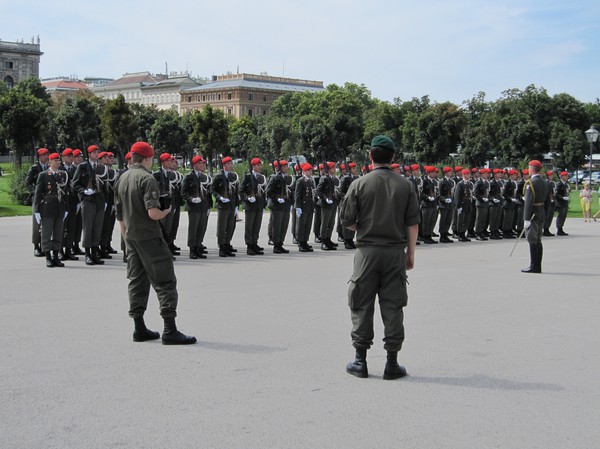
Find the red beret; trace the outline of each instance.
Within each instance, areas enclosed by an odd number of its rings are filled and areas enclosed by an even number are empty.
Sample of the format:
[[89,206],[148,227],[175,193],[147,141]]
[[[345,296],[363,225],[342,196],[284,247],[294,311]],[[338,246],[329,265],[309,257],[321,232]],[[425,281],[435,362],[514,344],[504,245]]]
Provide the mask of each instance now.
[[112,158],[114,157],[114,153],[110,152],[107,152],[107,155]]
[[430,166],[428,167],[427,168],[427,173],[434,173],[438,171],[438,169],[434,166]]
[[44,148],[41,148],[37,150],[37,153],[39,156],[44,155],[49,153],[48,149]]
[[52,160],[59,159],[60,157],[60,156],[57,152],[53,153],[49,155],[49,159]]
[[549,170],[551,171],[547,171],[546,174],[547,176],[551,176],[553,175],[553,171]]
[[149,158],[154,156],[154,151],[152,147],[146,142],[137,142],[132,145],[131,149],[131,153],[134,153],[139,155],[145,158]]
[[289,163],[285,160],[281,160],[280,162],[279,160],[279,165],[282,166],[287,166],[288,164]]
[[392,164],[391,163],[391,167],[392,169],[399,168],[400,168],[400,164],[396,163]]
[[447,173],[452,171],[454,170],[450,167],[444,167],[443,169],[443,173]]
[[205,162],[204,158],[200,155],[197,155],[193,157],[191,162],[193,163],[191,164],[196,164],[200,162]]
[[335,168],[335,163],[333,162],[327,162],[327,166],[329,169],[334,168]]
[[167,153],[163,153],[159,156],[159,160],[162,162],[164,162],[171,159],[171,154]]
[[98,156],[100,159],[104,157],[108,156],[108,153],[104,151],[103,151],[99,153]]
[[89,153],[97,151],[100,151],[99,147],[96,145],[91,145],[87,148],[87,152]]
[[563,172],[560,172],[560,176],[568,176],[568,172],[565,171],[561,171]]
[[369,166],[369,171],[373,171],[373,164],[369,164],[369,165],[368,168]]
[[501,173],[502,171],[502,169],[501,169],[495,168],[497,169],[493,169],[493,173],[496,174]]
[[406,172],[411,171],[411,167],[407,165],[408,166],[404,166],[404,171]]
[[531,160],[528,165],[531,166],[537,167],[539,168],[543,168],[543,166],[541,162],[537,160]]
[[361,171],[364,171],[362,172],[366,171],[366,166],[362,166],[361,169]]
[[340,169],[344,170],[346,168],[345,164],[341,163],[343,164],[340,164]]
[[320,169],[323,169],[324,167],[324,163],[323,165],[322,163],[318,165],[319,170]]
[[62,152],[62,156],[69,156],[73,155],[73,150],[71,148],[67,148]]
[[462,173],[463,175],[468,174],[471,172],[468,168],[466,168],[462,170]]
[[461,172],[463,169],[463,167],[461,166],[457,166],[454,168],[455,172]]
[[356,167],[356,163],[352,162],[348,164],[349,169],[350,168],[352,168]]
[[470,170],[474,173],[475,173],[480,170],[476,167],[475,167]]
[[528,174],[529,174],[529,170],[527,169],[523,169],[522,172],[523,175]]
[[413,164],[412,166],[411,164],[411,168],[414,172],[416,170],[420,170],[420,168],[418,164]]
[[255,165],[262,164],[262,160],[259,158],[253,158],[251,161],[251,165]]
[[224,157],[221,161],[222,164],[226,164],[227,163],[232,162],[232,158],[228,156],[226,157]]
[[512,169],[508,171],[509,176],[510,175],[515,175],[519,173],[516,170]]
[[131,159],[131,156],[132,152],[130,151],[126,153],[125,158],[126,161]]
[[305,171],[311,170],[313,168],[311,164],[309,163],[305,163],[301,165],[302,170]]
[[83,155],[82,151],[79,149],[75,149],[73,152],[73,156],[75,157]]

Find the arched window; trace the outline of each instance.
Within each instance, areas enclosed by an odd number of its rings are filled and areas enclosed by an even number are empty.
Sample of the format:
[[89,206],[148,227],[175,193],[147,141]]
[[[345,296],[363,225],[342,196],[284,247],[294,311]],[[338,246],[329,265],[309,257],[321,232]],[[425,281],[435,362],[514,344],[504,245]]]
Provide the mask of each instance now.
[[3,81],[7,86],[9,89],[13,87],[14,87],[14,79],[10,76],[6,76]]

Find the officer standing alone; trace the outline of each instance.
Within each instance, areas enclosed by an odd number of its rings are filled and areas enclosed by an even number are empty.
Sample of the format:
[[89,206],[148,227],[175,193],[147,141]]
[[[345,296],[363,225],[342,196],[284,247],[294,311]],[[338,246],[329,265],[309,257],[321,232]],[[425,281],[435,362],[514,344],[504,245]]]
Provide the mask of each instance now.
[[540,161],[534,160],[529,162],[529,172],[532,178],[525,183],[524,200],[524,226],[526,230],[526,235],[530,250],[530,266],[520,271],[527,273],[542,273],[541,267],[543,254],[542,238],[543,228],[545,222],[544,209],[545,202],[547,195],[547,182],[541,178],[540,173],[543,166]]
[[348,298],[353,325],[351,335],[356,354],[355,360],[347,365],[346,371],[351,375],[362,378],[368,377],[366,354],[374,341],[373,319],[376,294],[378,298],[384,326],[384,349],[388,352],[383,379],[397,379],[406,375],[406,369],[398,364],[397,357],[404,340],[403,309],[407,303],[406,271],[414,268],[414,258],[419,222],[419,209],[413,185],[407,180],[391,171],[390,164],[394,158],[395,146],[391,139],[386,136],[376,136],[371,143],[370,157],[374,166],[373,172],[353,182],[341,206],[340,217],[344,226],[357,231],[357,248],[354,259],[354,269],[349,283]]

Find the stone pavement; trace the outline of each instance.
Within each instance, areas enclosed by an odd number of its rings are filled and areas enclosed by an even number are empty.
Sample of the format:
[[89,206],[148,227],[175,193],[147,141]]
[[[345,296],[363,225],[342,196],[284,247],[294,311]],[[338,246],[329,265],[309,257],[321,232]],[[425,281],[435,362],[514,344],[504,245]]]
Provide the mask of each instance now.
[[[526,275],[519,271],[528,265],[528,246],[521,240],[512,258],[508,257],[514,240],[417,247],[416,269],[409,273],[409,305],[405,311],[407,339],[400,360],[409,370],[409,378],[393,381],[381,380],[385,359],[380,322],[376,322],[376,342],[368,356],[370,379],[358,379],[345,374],[345,364],[353,358],[346,290],[352,262],[352,251],[298,253],[288,238],[289,254],[254,257],[244,255],[242,222],[238,224],[234,243],[240,251],[236,258],[218,259],[215,248],[215,218],[212,214],[207,239],[209,259],[192,262],[184,251],[175,264],[180,298],[178,325],[185,332],[197,336],[199,344],[184,347],[162,346],[160,342],[132,343],[132,322],[127,315],[125,267],[119,256],[100,267],[86,267],[83,262],[67,262],[67,268],[45,269],[44,260],[32,257],[29,217],[0,218],[1,273],[0,314],[0,448],[8,448],[374,448],[600,448],[600,331],[599,269],[600,224],[567,219],[568,237],[544,238],[544,275]],[[152,294],[145,320],[152,329],[162,330],[156,299]],[[186,215],[182,214],[179,246],[185,247]]]

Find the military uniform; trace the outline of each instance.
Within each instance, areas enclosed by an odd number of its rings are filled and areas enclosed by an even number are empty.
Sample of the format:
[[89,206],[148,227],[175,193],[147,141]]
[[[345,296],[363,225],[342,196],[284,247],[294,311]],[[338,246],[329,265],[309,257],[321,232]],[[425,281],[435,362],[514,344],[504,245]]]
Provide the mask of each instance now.
[[[341,206],[348,191],[351,185],[354,181],[358,179],[358,176],[352,173],[350,169],[354,167],[353,163],[352,163],[348,173],[343,176],[340,181],[340,204],[339,209],[341,212]],[[342,228],[342,233],[344,244],[346,249],[355,249],[356,247],[353,240],[355,235],[355,231],[349,229],[341,224],[341,218],[338,217],[338,219]]]
[[472,199],[473,183],[469,180],[464,178],[459,182],[457,183],[454,193],[454,202],[456,207],[457,217],[457,231],[460,242],[469,242],[470,240],[466,235],[470,221],[471,214],[475,212],[472,209]]
[[[266,188],[266,179],[264,175],[254,171],[245,175],[241,185],[240,192],[244,200],[245,214],[245,229],[244,238],[248,255],[259,255],[263,253],[263,249],[258,244],[258,240],[262,223],[262,219],[266,204],[265,200]],[[258,163],[252,163],[253,167]]]
[[[74,175],[72,186],[77,193],[81,202],[82,230],[82,243],[86,252],[86,265],[105,264],[100,258],[100,254],[99,250],[105,207],[106,207],[102,184],[97,178],[99,168],[96,162],[87,161],[78,165]],[[91,151],[97,151],[92,148]]]
[[[454,207],[454,203],[453,199],[455,186],[455,181],[453,177],[445,176],[439,183],[439,193],[438,202],[440,215],[439,224],[440,243],[450,243],[454,242],[449,238],[449,232],[452,221]],[[450,171],[445,168],[444,170],[447,174]]]
[[[557,235],[564,236],[568,235],[563,229],[567,215],[568,210],[569,206],[569,196],[570,190],[567,181],[562,179],[556,184],[555,201],[555,207],[557,211],[556,223]],[[566,176],[561,173],[561,177]]]
[[62,248],[62,243],[66,205],[66,189],[68,182],[68,176],[64,171],[48,169],[39,173],[37,181],[33,201],[33,211],[41,216],[41,245],[42,251],[46,256],[48,267],[64,266],[59,259],[59,252]]
[[489,182],[482,177],[474,185],[473,195],[475,199],[476,212],[475,231],[478,240],[488,240],[485,236],[486,225],[489,209]]
[[432,238],[435,224],[437,220],[437,208],[438,186],[438,181],[432,177],[428,177],[424,179],[422,184],[421,199],[422,227],[423,243],[430,244],[439,243]]
[[[403,344],[404,338],[403,309],[408,301],[406,265],[407,228],[414,228],[415,235],[420,218],[417,198],[413,186],[409,181],[393,172],[388,166],[377,167],[369,174],[353,182],[342,204],[340,215],[344,226],[356,226],[356,250],[352,275],[349,280],[348,299],[353,324],[351,333],[352,343],[356,350],[356,360],[346,367],[347,372],[358,377],[367,377],[366,352],[373,344],[374,333],[373,322],[376,296],[379,300],[379,305],[384,326],[384,348],[389,354],[383,379],[394,379],[406,375],[406,371],[397,365],[396,357]],[[377,136],[370,145],[379,149],[378,138],[393,151],[393,143],[387,137]]]
[[503,185],[500,179],[494,178],[489,183],[489,220],[490,238],[495,240],[503,238],[500,233],[502,214],[502,206],[503,200],[502,193]]
[[[165,239],[170,250],[173,255],[178,255],[173,247],[173,243],[171,239],[171,232],[173,224],[175,206],[173,206],[173,186],[172,184],[175,180],[175,175],[168,169],[161,167],[160,169],[152,173],[159,186],[159,195],[160,209],[165,210],[171,207],[171,212],[160,221],[160,225]],[[168,153],[164,153],[160,156],[168,155]],[[165,158],[162,162],[169,159]]]
[[66,187],[66,206],[68,214],[65,220],[64,229],[63,245],[65,257],[71,260],[78,260],[74,253],[74,246],[78,241],[76,237],[78,211],[80,207],[79,197],[73,188],[71,183],[74,177],[76,166],[72,164],[62,166],[62,170],[67,174],[68,179],[68,183]]
[[217,240],[220,250],[219,255],[222,257],[230,257],[235,256],[231,243],[235,229],[236,223],[236,213],[239,202],[239,180],[237,174],[233,172],[222,171],[214,177],[211,188],[213,194],[217,201]]
[[101,258],[113,258],[109,255],[116,253],[111,244],[116,217],[114,202],[114,188],[117,176],[117,172],[113,168],[108,165],[103,165],[104,173],[100,176],[103,182],[104,194],[106,206],[104,213],[100,245],[101,247]]
[[297,221],[296,237],[298,241],[299,249],[302,252],[312,251],[312,247],[308,243],[314,210],[314,192],[315,186],[313,178],[304,174],[296,181],[294,197],[294,205]]
[[338,202],[338,198],[336,186],[336,180],[339,184],[338,178],[327,173],[320,177],[319,183],[316,189],[317,205],[321,210],[321,224],[319,233],[322,243],[322,250],[335,250],[336,246],[331,239],[334,227]]
[[[538,174],[533,174],[530,180],[525,183],[524,204],[524,219],[526,223],[529,222],[529,226],[526,229],[526,235],[530,250],[530,266],[526,269],[521,271],[529,273],[541,273],[543,268],[541,268],[543,253],[542,236],[545,219],[544,203],[547,197],[547,193],[548,183]],[[531,161],[530,165],[542,167],[540,161]]]
[[209,176],[204,173],[193,170],[183,178],[181,190],[182,197],[185,202],[188,213],[188,227],[187,244],[190,249],[190,258],[194,259],[207,257],[204,255],[205,249],[203,242],[206,233],[209,215],[213,204],[212,196],[210,194],[210,186],[211,180]]
[[502,194],[504,200],[502,205],[504,214],[502,222],[502,233],[504,238],[514,238],[513,229],[514,218],[517,208],[518,203],[517,194],[517,183],[514,179],[510,179],[505,182]]
[[546,180],[547,184],[547,197],[545,203],[545,219],[543,235],[546,236],[555,236],[550,232],[550,228],[554,217],[555,208],[555,204],[556,194],[555,196],[556,183],[552,179],[552,172],[547,172],[548,179]]
[[[290,209],[293,205],[293,198],[292,187],[293,181],[291,176],[280,171],[271,176],[267,185],[266,194],[268,201],[268,205],[271,212],[270,216],[271,228],[271,235],[274,246],[273,253],[287,253],[289,251],[283,247],[289,224],[290,216]],[[279,166],[281,167],[285,161],[281,161]]]
[[[33,200],[35,192],[37,180],[40,173],[46,170],[47,166],[39,161],[30,167],[27,173],[25,182],[28,192],[28,196],[26,200],[26,204],[33,204]],[[40,257],[44,255],[41,248],[41,242],[40,225],[35,218],[32,211],[32,243],[34,246],[34,256]],[[47,154],[47,151],[43,154]]]

